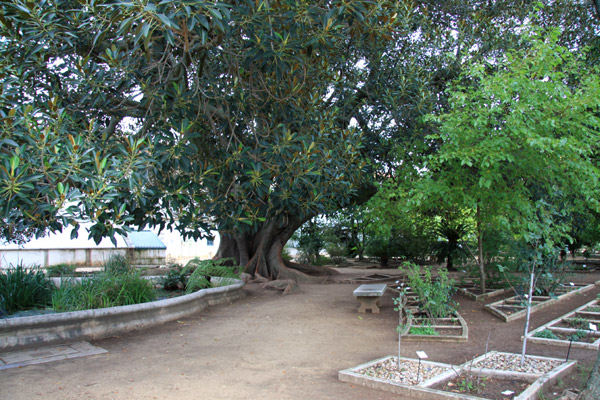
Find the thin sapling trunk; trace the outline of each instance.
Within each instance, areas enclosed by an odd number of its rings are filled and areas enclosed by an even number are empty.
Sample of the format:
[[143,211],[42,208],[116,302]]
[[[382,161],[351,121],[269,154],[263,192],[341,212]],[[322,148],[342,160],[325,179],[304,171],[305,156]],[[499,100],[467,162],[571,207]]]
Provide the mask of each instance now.
[[528,295],[527,300],[526,318],[525,323],[523,340],[521,360],[521,368],[524,364],[526,352],[527,341],[527,337],[529,326],[531,310],[533,290],[534,285],[535,269],[535,261],[532,266]]

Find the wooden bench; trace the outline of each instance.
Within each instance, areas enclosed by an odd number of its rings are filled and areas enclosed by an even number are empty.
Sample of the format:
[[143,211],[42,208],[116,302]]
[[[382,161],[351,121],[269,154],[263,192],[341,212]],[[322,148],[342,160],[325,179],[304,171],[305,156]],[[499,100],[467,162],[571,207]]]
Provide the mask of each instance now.
[[372,313],[380,313],[380,298],[385,292],[387,288],[387,284],[361,284],[358,288],[354,290],[353,294],[359,300],[360,304],[358,311],[360,313],[366,313],[366,309],[370,309]]

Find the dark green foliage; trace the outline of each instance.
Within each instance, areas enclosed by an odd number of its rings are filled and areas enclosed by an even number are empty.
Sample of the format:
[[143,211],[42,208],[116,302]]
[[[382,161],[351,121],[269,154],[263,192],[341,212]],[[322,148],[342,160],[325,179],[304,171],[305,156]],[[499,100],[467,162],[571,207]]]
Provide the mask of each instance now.
[[468,224],[462,222],[450,221],[444,218],[438,225],[434,231],[434,233],[438,236],[438,240],[433,246],[433,251],[436,256],[439,263],[446,261],[446,269],[454,269],[454,263],[458,258],[458,260],[466,258],[468,254],[465,241],[467,236],[471,230]]
[[318,265],[319,261],[320,252],[325,244],[323,236],[323,231],[325,227],[317,219],[313,218],[308,221],[297,230],[293,237],[296,241],[299,252],[299,261],[307,264]]
[[225,285],[240,277],[240,272],[238,267],[225,265],[231,261],[224,259],[216,261],[212,260],[203,260],[196,258],[187,263],[183,271],[193,271],[187,280],[186,292],[189,293],[202,289]]
[[325,249],[329,255],[332,263],[338,266],[342,264],[346,261],[346,256],[348,253],[348,249],[341,243],[330,243],[325,244]]
[[399,244],[396,236],[387,237],[383,236],[375,236],[368,239],[365,251],[365,255],[378,258],[381,266],[384,267],[388,265],[389,260],[400,255]]
[[77,266],[70,264],[62,263],[56,265],[50,266],[46,268],[46,272],[49,276],[56,277],[66,275],[71,275],[75,274]]
[[0,271],[0,315],[4,313],[10,314],[21,310],[25,310],[35,308],[44,308],[50,304],[53,286],[44,273],[39,267],[26,268],[22,265],[15,266],[11,266],[7,269]]
[[185,290],[187,284],[188,276],[181,265],[177,264],[173,264],[168,267],[169,269],[167,273],[160,278],[160,283],[164,290],[170,291],[181,290]]

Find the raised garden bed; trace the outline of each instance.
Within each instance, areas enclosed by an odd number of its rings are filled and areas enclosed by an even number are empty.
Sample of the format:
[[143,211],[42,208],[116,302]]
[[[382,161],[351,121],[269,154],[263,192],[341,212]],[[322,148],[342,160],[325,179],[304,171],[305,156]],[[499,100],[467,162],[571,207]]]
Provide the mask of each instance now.
[[598,350],[600,347],[600,332],[591,330],[589,324],[593,324],[598,329],[600,329],[600,300],[594,300],[546,324],[541,326],[527,334],[528,342],[560,346],[568,346]]
[[[401,357],[399,369],[397,357],[390,356],[338,372],[338,380],[391,392],[412,398],[437,400],[442,399],[505,399],[528,400],[536,399],[543,389],[555,383],[557,379],[565,375],[575,367],[577,361],[568,361],[544,357],[527,356],[524,367],[520,368],[520,355],[507,353],[491,352],[460,365],[452,365],[423,360],[412,359]],[[508,395],[508,391],[515,393]]]
[[468,327],[466,322],[458,312],[455,312],[453,317],[447,318],[429,318],[416,309],[412,309],[407,319],[407,322],[400,334],[403,340],[416,341],[430,341],[453,342],[466,342],[468,339]]
[[[429,318],[425,313],[420,310],[420,305],[416,294],[412,290],[408,289],[403,291],[406,301],[405,306],[406,310],[406,314],[404,326],[400,333],[403,340],[416,341],[466,342],[468,339],[468,327],[466,321],[456,310],[451,317],[445,318]],[[388,288],[399,293],[397,288],[397,284],[392,285],[388,283]]]
[[470,299],[474,301],[485,301],[489,299],[506,293],[507,289],[503,288],[494,288],[486,289],[486,293],[482,294],[480,288],[474,284],[472,285],[467,284],[458,287],[457,291]]
[[[486,305],[484,308],[489,312],[501,319],[507,322],[526,316],[526,300],[520,296],[514,296]],[[556,291],[556,296],[552,297],[548,296],[533,296],[531,312],[533,312],[575,295],[588,291],[594,288],[594,284],[571,284],[563,286]]]

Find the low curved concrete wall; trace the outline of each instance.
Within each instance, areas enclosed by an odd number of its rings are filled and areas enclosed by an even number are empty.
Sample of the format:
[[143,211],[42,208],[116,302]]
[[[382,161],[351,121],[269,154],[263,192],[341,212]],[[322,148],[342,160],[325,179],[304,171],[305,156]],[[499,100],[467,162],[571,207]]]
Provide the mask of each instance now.
[[242,281],[236,280],[234,284],[226,286],[200,290],[191,294],[169,299],[127,306],[123,306],[35,316],[5,319],[0,320],[0,350],[11,350],[69,341],[98,339],[133,330],[146,328],[188,316],[213,305],[232,302],[246,296],[246,292],[241,288],[245,285]]

